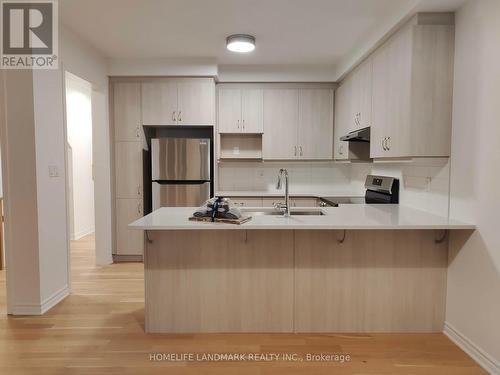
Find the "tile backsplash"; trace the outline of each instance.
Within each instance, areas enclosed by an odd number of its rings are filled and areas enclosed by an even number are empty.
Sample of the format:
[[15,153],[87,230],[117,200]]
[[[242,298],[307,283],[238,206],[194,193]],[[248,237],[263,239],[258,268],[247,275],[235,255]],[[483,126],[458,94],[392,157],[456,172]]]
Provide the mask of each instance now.
[[405,162],[355,163],[351,164],[351,187],[353,192],[363,191],[366,175],[371,174],[389,176],[400,179],[400,204],[443,216],[448,216],[449,192],[449,172],[450,170],[449,159],[445,158],[423,158]]
[[290,178],[290,191],[296,193],[327,192],[331,191],[344,192],[350,192],[351,188],[350,172],[350,168],[348,164],[336,164],[332,162],[233,162],[219,162],[218,177],[218,191],[276,191],[276,187],[278,172],[280,168],[287,168]]
[[400,180],[400,204],[423,210],[443,216],[448,216],[449,190],[449,158],[423,158],[409,161],[362,163],[308,162],[238,162],[234,161],[218,163],[218,191],[265,191],[272,192],[276,191],[277,174],[280,168],[287,168],[290,174],[290,191],[296,193],[341,193],[364,194],[364,183],[367,174],[375,174],[395,177]]

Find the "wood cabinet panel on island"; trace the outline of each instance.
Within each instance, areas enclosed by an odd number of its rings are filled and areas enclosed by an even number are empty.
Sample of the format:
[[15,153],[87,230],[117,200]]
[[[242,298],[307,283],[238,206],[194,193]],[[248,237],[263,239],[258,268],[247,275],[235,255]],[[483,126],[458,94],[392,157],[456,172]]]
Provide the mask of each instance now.
[[235,228],[215,230],[151,230],[145,250],[145,269],[146,333],[238,332],[443,332],[446,291],[447,241],[436,243],[434,230],[350,230],[345,235],[343,244],[338,241],[344,236],[340,230],[249,230]]

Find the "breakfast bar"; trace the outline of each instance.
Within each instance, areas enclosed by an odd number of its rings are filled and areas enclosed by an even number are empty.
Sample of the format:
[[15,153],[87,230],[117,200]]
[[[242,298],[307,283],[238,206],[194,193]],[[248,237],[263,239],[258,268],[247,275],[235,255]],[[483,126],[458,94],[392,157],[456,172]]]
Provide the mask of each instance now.
[[444,324],[448,254],[447,232],[451,230],[473,231],[475,226],[400,205],[353,204],[322,208],[307,208],[292,210],[290,217],[284,217],[273,209],[249,208],[243,211],[253,219],[241,225],[188,221],[194,207],[163,207],[131,224],[132,228],[145,230],[145,328],[150,333],[238,332],[441,332]]

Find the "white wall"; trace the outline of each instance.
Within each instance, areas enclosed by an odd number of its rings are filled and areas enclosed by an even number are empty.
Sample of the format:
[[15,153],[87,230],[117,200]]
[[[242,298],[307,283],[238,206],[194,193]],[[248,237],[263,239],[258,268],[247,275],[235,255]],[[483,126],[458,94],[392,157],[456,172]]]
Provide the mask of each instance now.
[[[69,291],[67,221],[65,175],[63,96],[62,92],[63,82],[61,69],[50,71],[3,71],[1,133],[2,149],[3,184],[5,195],[5,233],[7,276],[7,307],[10,314],[41,314],[65,297]],[[57,176],[49,177],[49,166],[54,166],[58,170]]]
[[[3,189],[5,196],[4,206],[5,220],[5,247],[7,290],[7,308],[9,313],[26,312],[40,307],[40,276],[38,244],[36,167],[33,103],[33,79],[30,71],[0,70],[0,77],[2,77],[0,110],[2,153]],[[22,101],[17,98],[23,97]]]
[[[42,312],[53,305],[69,293],[69,243],[67,233],[67,216],[65,160],[65,139],[63,105],[64,99],[62,87],[64,87],[62,70],[40,70],[33,72],[34,124],[35,129],[36,163],[37,206],[38,218],[38,237],[40,277],[41,283],[40,287]],[[57,168],[58,176],[54,177],[49,177],[49,170],[51,166]]]
[[[500,373],[500,228],[499,224],[500,202],[499,196],[500,182],[500,0],[470,0],[456,13],[456,33],[454,99],[452,149],[450,217],[476,223],[478,228],[472,235],[468,233],[455,233],[451,235],[446,318],[447,332],[459,342],[462,334],[462,345],[494,373]],[[478,348],[482,353],[474,352]]]
[[200,58],[186,59],[176,59],[172,58],[166,59],[142,59],[110,59],[109,64],[109,75],[112,76],[217,76],[218,68],[215,59]]
[[220,65],[218,68],[218,82],[310,82],[335,82],[334,65],[301,65],[297,64],[281,65]]
[[91,83],[92,87],[92,120],[94,175],[95,189],[94,189],[95,211],[96,261],[99,264],[112,264],[112,210],[111,187],[111,169],[108,103],[108,64],[107,59],[76,35],[64,25],[60,25],[60,51],[61,59],[64,69]]
[[66,73],[66,111],[68,152],[72,154],[67,156],[72,159],[68,163],[68,174],[71,167],[70,188],[72,195],[72,218],[73,222],[70,234],[72,239],[76,240],[88,234],[93,233],[95,229],[94,218],[94,185],[92,169],[92,117],[91,98],[92,92],[91,85],[87,82],[77,77],[70,73]]

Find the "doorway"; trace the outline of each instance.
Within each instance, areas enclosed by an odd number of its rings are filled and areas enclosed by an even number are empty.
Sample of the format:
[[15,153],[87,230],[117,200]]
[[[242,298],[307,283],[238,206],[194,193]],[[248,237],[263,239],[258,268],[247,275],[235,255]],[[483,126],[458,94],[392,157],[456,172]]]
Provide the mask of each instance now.
[[68,175],[67,179],[68,187],[68,198],[69,234],[72,241],[78,240],[84,237],[93,235],[95,231],[94,177],[93,171],[92,118],[92,87],[89,82],[69,72],[65,72],[65,81],[66,119],[67,135],[66,144]]

